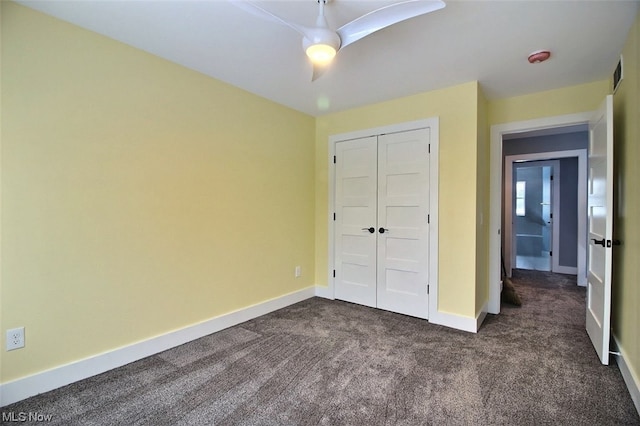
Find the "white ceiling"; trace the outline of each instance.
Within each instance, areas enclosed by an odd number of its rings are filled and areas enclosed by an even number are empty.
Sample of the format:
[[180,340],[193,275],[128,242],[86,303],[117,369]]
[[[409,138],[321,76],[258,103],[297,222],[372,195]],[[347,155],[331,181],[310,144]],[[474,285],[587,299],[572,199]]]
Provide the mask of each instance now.
[[[478,80],[489,99],[508,97],[608,78],[615,67],[628,32],[638,12],[640,1],[541,1],[516,0],[506,1],[448,1],[444,9],[394,25],[364,38],[340,51],[329,71],[316,81],[311,83],[311,67],[301,47],[301,37],[289,27],[258,18],[224,0],[153,0],[131,1],[64,0],[24,1],[19,3],[133,46],[313,116]],[[337,28],[363,14],[396,1],[380,0],[332,0],[325,8],[330,26]],[[312,26],[317,14],[317,0],[289,0],[285,1],[255,1],[261,6],[286,19]],[[547,62],[533,65],[527,62],[528,53],[542,49],[549,49],[553,55]]]

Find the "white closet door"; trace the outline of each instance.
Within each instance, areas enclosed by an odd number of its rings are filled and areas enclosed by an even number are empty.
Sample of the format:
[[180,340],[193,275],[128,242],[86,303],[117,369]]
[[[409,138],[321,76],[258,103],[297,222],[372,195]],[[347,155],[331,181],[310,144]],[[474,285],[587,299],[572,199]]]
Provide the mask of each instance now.
[[376,308],[376,283],[377,193],[377,136],[336,143],[335,190],[336,218],[335,227],[335,298]]
[[387,310],[428,319],[429,235],[429,128],[405,132],[378,136],[378,206],[377,307]]

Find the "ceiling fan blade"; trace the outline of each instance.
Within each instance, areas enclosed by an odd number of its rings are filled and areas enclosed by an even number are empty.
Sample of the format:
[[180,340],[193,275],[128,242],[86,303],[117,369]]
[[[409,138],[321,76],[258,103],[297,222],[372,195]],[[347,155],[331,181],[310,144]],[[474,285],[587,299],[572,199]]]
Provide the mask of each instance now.
[[310,35],[310,28],[290,22],[272,13],[248,0],[229,0],[230,3],[239,8],[253,15],[266,20],[288,26],[304,36]]
[[313,72],[311,81],[313,82],[314,81],[321,77],[328,69],[329,68],[329,64],[322,66],[324,65],[313,64]]
[[337,32],[342,42],[340,47],[342,48],[358,40],[379,30],[405,20],[438,10],[445,7],[445,2],[438,0],[410,0],[393,4],[380,8],[362,16],[342,26]]

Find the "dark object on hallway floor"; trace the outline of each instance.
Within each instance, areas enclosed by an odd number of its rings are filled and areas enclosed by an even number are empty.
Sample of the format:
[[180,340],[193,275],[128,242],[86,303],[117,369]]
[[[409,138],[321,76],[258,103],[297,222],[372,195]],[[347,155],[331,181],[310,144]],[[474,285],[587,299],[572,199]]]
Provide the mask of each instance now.
[[512,281],[507,275],[506,267],[505,266],[504,259],[501,255],[501,263],[503,274],[502,280],[501,302],[505,303],[520,307],[522,304],[521,298],[517,293],[514,286]]
[[501,294],[501,301],[504,303],[510,304],[518,307],[522,306],[522,302],[520,297],[517,293],[513,283],[510,278],[504,276],[503,281],[503,288]]
[[504,305],[500,316],[489,315],[477,334],[450,329],[410,317],[338,301],[314,298],[106,373],[3,408],[4,412],[35,412],[54,415],[51,424],[70,425],[431,425],[640,425],[640,419],[616,364],[602,367],[585,331],[585,289],[572,283],[570,277],[540,272],[515,270],[513,280],[526,303],[520,308]]

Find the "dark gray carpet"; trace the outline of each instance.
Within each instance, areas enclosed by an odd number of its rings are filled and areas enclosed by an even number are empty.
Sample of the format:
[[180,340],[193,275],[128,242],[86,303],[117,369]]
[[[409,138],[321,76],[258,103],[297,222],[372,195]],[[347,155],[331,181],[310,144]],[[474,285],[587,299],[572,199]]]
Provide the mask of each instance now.
[[393,425],[640,425],[640,420],[616,365],[601,366],[584,330],[585,292],[571,276],[516,270],[513,281],[524,303],[521,309],[504,305],[501,316],[489,316],[478,334],[455,331],[413,318],[338,301],[315,298],[109,372],[3,408],[3,412],[35,412],[53,415],[53,424],[76,425],[148,424],[153,425]]

